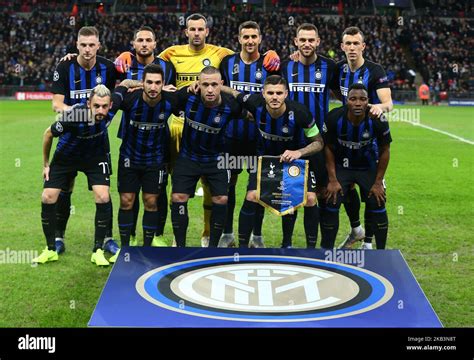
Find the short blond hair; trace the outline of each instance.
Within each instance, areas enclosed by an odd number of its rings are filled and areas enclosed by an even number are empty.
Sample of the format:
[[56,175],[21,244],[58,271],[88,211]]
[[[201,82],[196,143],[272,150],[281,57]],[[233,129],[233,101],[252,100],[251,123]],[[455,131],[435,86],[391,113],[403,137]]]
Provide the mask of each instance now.
[[95,86],[92,90],[89,97],[89,100],[92,100],[93,96],[97,96],[101,98],[108,97],[106,96],[111,97],[111,92],[105,85],[101,84]]

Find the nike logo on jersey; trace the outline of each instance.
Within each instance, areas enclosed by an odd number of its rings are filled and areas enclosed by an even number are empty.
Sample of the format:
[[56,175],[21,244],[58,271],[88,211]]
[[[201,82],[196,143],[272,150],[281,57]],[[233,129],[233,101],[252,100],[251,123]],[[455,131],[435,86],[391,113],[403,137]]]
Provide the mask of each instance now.
[[292,77],[293,75],[293,77],[299,74],[297,73],[299,72],[291,74]]
[[183,61],[179,61],[178,59],[177,63],[180,64],[185,62]]

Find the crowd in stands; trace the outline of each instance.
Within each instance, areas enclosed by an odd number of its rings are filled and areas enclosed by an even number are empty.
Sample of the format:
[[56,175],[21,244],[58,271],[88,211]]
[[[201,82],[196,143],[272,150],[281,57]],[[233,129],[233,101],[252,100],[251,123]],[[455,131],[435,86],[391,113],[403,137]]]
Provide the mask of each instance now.
[[[393,89],[413,89],[414,69],[410,69],[406,52],[410,50],[417,68],[422,74],[426,82],[436,85],[442,90],[454,90],[465,89],[470,74],[468,49],[472,47],[472,37],[467,37],[470,31],[469,22],[464,19],[452,19],[446,23],[444,19],[432,18],[428,19],[413,17],[401,26],[398,17],[376,16],[347,16],[331,17],[317,16],[314,12],[293,14],[280,9],[267,12],[207,13],[211,30],[207,42],[238,50],[239,44],[237,39],[238,25],[245,20],[257,20],[261,27],[263,36],[261,50],[276,49],[283,60],[296,50],[293,41],[297,26],[304,22],[314,23],[319,29],[321,42],[318,52],[337,61],[345,58],[340,46],[342,30],[349,26],[359,26],[364,33],[367,46],[364,57],[379,63],[385,68]],[[113,60],[121,52],[130,50],[130,42],[134,30],[143,25],[151,26],[157,32],[157,52],[172,45],[187,43],[183,30],[183,19],[177,15],[165,13],[105,14],[90,9],[80,11],[75,18],[68,12],[32,12],[29,17],[6,11],[1,13],[0,38],[0,84],[23,85],[33,85],[48,88],[56,64],[60,58],[68,52],[76,52],[75,42],[78,29],[82,26],[95,25],[100,31],[102,48],[98,54]],[[306,0],[287,0],[292,5],[304,5]],[[324,0],[320,4],[334,5],[338,1]],[[169,3],[165,0],[160,3]]]

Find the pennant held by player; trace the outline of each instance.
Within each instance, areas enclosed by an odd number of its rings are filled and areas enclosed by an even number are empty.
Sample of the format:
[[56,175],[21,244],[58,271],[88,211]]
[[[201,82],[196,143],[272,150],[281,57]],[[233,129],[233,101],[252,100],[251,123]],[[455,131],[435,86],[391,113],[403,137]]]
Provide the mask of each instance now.
[[265,207],[278,216],[283,216],[292,213],[298,208],[306,204],[308,161],[304,160],[296,160],[290,163],[280,162],[279,156],[260,156],[258,161],[257,180],[257,199],[260,204]]

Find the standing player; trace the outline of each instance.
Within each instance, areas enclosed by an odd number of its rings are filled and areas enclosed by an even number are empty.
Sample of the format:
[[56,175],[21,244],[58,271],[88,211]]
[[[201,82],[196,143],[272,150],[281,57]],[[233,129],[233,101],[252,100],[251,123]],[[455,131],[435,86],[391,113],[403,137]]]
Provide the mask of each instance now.
[[[354,83],[364,84],[368,90],[370,114],[377,117],[381,116],[383,112],[388,112],[392,110],[393,106],[388,80],[385,72],[381,65],[368,60],[363,57],[363,52],[366,46],[364,39],[364,35],[358,27],[349,27],[344,30],[342,37],[341,49],[345,52],[346,59],[337,64],[339,74],[338,81],[343,99],[343,104],[346,104],[347,100],[348,88]],[[360,225],[359,213],[360,209],[360,199],[354,185],[345,196],[344,206],[350,220],[352,230],[341,246],[344,247],[349,247],[357,241],[364,239],[364,231]],[[366,209],[364,217],[366,230],[363,247],[370,249],[373,235],[372,226],[369,221],[370,215]]]
[[[79,31],[76,45],[79,52],[78,56],[66,61],[61,61],[54,72],[52,88],[53,96],[53,110],[57,112],[70,109],[75,104],[86,104],[90,92],[97,85],[104,84],[111,92],[115,86],[117,76],[114,65],[112,62],[100,56],[97,56],[97,52],[100,48],[99,33],[95,27],[82,27]],[[65,185],[60,193],[56,209],[57,215],[55,240],[57,253],[60,254],[65,251],[64,239],[66,226],[70,215],[71,197],[74,181],[72,176],[70,184]],[[111,224],[105,240],[105,249],[114,254],[118,251],[118,246],[112,238],[112,224]],[[109,146],[107,137],[107,146]]]
[[[330,89],[337,91],[336,70],[336,63],[332,60],[316,53],[320,40],[317,26],[305,22],[297,28],[295,40],[295,44],[298,49],[299,61],[288,61],[282,65],[282,75],[289,84],[289,98],[305,105],[310,111],[321,133],[323,133],[325,121],[329,109]],[[304,209],[304,224],[307,248],[312,248],[316,246],[320,216],[318,205],[316,205],[316,193],[317,191],[320,207],[324,206],[323,196],[327,182],[327,175],[323,151],[315,154],[309,159],[311,182],[308,188],[308,202]],[[321,211],[321,224],[324,220],[324,211]]]
[[[265,81],[262,94],[244,95],[227,87],[222,88],[224,92],[230,92],[254,116],[261,138],[257,150],[258,155],[267,155],[280,156],[281,161],[290,162],[297,159],[307,157],[323,149],[324,144],[314,119],[306,107],[294,101],[287,100],[288,90],[286,81],[283,77],[276,75],[271,75]],[[257,203],[256,197],[257,179],[257,174],[253,171],[249,177],[246,198],[241,209],[239,219],[239,247],[248,247],[251,232],[253,228]],[[286,215],[282,217],[283,223],[283,237],[282,248],[292,247],[291,241],[296,217],[292,215]],[[301,135],[302,131],[309,143],[301,148]],[[311,176],[307,180],[311,183]]]
[[[135,31],[132,44],[135,51],[135,56],[131,53],[124,53],[117,59],[115,63],[118,70],[123,73],[121,79],[129,79],[141,81],[143,77],[144,69],[148,64],[157,64],[162,67],[164,74],[163,80],[165,85],[176,85],[176,73],[172,63],[159,58],[155,58],[154,52],[156,48],[156,37],[154,32],[149,26],[143,26]],[[156,234],[151,245],[158,246],[166,246],[163,236],[167,216],[168,204],[166,186],[162,186],[162,192],[158,198],[158,220]],[[136,194],[133,206],[133,224],[131,230],[131,234],[130,245],[137,246],[136,233],[136,228],[139,211],[139,194]],[[122,130],[124,126],[125,118],[125,114],[123,114],[118,133],[118,137],[122,139]]]
[[[89,187],[93,191],[96,205],[94,246],[91,261],[99,266],[109,265],[102,249],[105,235],[110,225],[111,207],[109,190],[110,182],[110,170],[108,158],[108,139],[107,128],[111,119],[108,113],[111,108],[111,94],[109,89],[103,85],[97,85],[91,92],[87,105],[77,104],[59,116],[59,120],[54,123],[45,131],[43,141],[43,166],[44,188],[42,196],[42,210],[41,214],[43,230],[47,244],[45,250],[32,262],[39,263],[44,263],[58,260],[58,254],[56,250],[55,237],[57,224],[56,219],[56,207],[60,192],[66,186],[74,179],[78,171],[84,172],[87,176]],[[60,136],[51,164],[49,160],[53,138]]]
[[[169,132],[167,122],[172,110],[175,107],[170,94],[162,92],[164,73],[160,65],[150,64],[143,69],[143,90],[128,92],[126,87],[118,87],[113,98],[114,106],[123,110],[122,144],[120,148],[120,155],[118,169],[118,190],[120,194],[120,207],[118,219],[122,246],[129,246],[134,214],[132,209],[137,195],[142,188],[144,207],[143,223],[144,246],[151,246],[157,228],[159,212],[157,204],[159,199],[163,194],[162,187],[166,188],[167,179],[166,162],[169,140]],[[137,82],[132,80],[125,80],[122,84],[128,84],[127,81]]]
[[327,123],[326,146],[325,151],[329,181],[327,188],[328,226],[323,230],[322,248],[333,248],[339,225],[339,215],[338,211],[341,203],[341,195],[345,197],[350,186],[355,183],[360,187],[362,198],[365,202],[370,221],[375,235],[377,249],[384,249],[386,244],[388,227],[388,219],[385,207],[386,196],[385,191],[384,176],[389,163],[391,138],[389,126],[387,121],[382,122],[369,112],[369,92],[363,84],[355,83],[350,86],[347,95],[347,105],[334,109],[328,114]]
[[[264,80],[273,73],[267,71],[263,65],[264,59],[259,52],[259,46],[262,40],[260,28],[256,22],[247,21],[239,25],[239,42],[241,46],[241,52],[225,57],[220,66],[221,75],[225,85],[235,90],[250,94],[262,92]],[[227,125],[224,138],[225,150],[230,156],[256,156],[256,144],[258,133],[258,129],[255,122],[250,122],[244,119],[240,119],[231,122]],[[235,191],[237,179],[243,169],[232,169],[231,183],[229,188],[226,223],[219,247],[229,247],[234,243],[233,224],[233,215],[235,207],[236,197]],[[254,229],[249,246],[260,247],[265,247],[261,233],[261,227],[264,208],[259,206],[259,224],[258,229]]]
[[212,201],[210,237],[209,247],[217,247],[225,223],[227,198],[230,173],[227,169],[219,168],[218,159],[223,130],[228,121],[241,117],[242,109],[234,99],[227,95],[221,94],[222,80],[219,70],[208,65],[201,72],[199,78],[199,86],[200,94],[190,94],[185,87],[178,92],[178,109],[184,111],[185,120],[181,148],[172,175],[172,197],[171,214],[175,239],[178,247],[184,247],[186,243],[186,236],[189,219],[187,208],[188,199],[193,195],[198,181],[201,177],[205,177],[211,191]]

